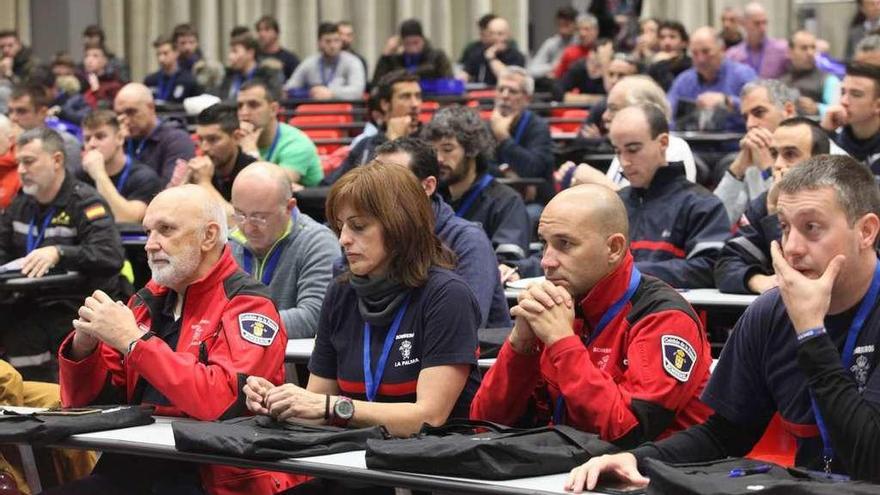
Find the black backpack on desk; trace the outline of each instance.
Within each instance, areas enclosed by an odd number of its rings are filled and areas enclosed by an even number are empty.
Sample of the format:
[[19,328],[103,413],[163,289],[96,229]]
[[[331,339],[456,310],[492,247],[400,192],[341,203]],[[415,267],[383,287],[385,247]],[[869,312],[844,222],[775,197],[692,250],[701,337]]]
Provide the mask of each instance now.
[[34,413],[26,414],[18,413],[4,409],[0,415],[0,443],[28,443],[32,445],[45,445],[57,442],[75,434],[103,431],[151,424],[155,421],[152,416],[153,408],[141,406],[90,406],[85,408],[51,411],[47,413]]
[[385,429],[379,426],[356,429],[348,429],[331,426],[278,422],[266,416],[236,418],[217,422],[174,422],[172,426],[177,451],[222,455],[261,460],[274,460],[296,457],[317,456],[364,449],[367,439],[381,439],[387,436]]
[[[880,486],[861,482],[830,480],[822,474],[794,468],[788,468],[757,460],[733,458],[699,463],[671,464],[648,458],[644,462],[645,474],[651,481],[646,493],[660,495],[736,495],[741,494],[808,495],[832,494],[839,495],[880,495]],[[769,471],[737,477],[729,476],[733,469],[752,469],[759,466],[769,467]]]
[[[566,472],[595,456],[617,452],[617,447],[599,439],[597,435],[583,432],[564,425],[560,425],[529,429],[515,429],[483,421],[453,420],[441,427],[424,425],[420,433],[409,439],[367,440],[366,463],[368,468],[481,479],[502,480],[561,473]],[[477,429],[489,430],[482,433],[475,433]]]

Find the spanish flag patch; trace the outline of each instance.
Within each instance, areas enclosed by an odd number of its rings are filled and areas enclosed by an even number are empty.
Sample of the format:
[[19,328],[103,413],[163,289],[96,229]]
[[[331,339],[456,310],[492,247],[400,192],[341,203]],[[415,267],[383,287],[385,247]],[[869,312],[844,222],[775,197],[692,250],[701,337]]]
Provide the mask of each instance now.
[[94,204],[94,205],[87,207],[84,211],[86,218],[91,221],[106,216],[107,214],[106,210],[103,205],[99,204]]

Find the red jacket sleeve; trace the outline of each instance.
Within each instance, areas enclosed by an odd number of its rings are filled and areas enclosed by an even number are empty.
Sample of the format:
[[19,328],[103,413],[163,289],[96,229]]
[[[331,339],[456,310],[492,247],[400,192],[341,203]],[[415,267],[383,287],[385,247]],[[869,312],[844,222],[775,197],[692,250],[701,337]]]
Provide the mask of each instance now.
[[471,403],[470,414],[471,419],[484,420],[506,425],[515,424],[525,413],[529,401],[540,379],[538,354],[530,355],[520,354],[515,351],[508,341],[505,341],[494,364],[483,378],[480,386]]
[[100,342],[95,351],[80,361],[75,361],[67,357],[75,332],[71,332],[60,347],[58,355],[59,365],[59,378],[62,406],[67,407],[78,407],[90,404],[109,386],[117,388],[120,395],[125,398],[125,380],[120,353]]
[[[281,320],[273,303],[266,298],[241,294],[228,302],[221,318],[221,325],[215,337],[206,339],[207,353],[207,363],[200,362],[197,356],[187,352],[175,352],[161,339],[153,338],[138,344],[128,357],[128,364],[149,382],[185,415],[201,420],[214,420],[246,414],[245,399],[242,390],[247,376],[254,375],[265,377],[277,385],[283,381],[283,362],[287,338]],[[244,313],[260,315],[277,325],[274,336],[268,345],[255,344],[243,338],[244,331],[239,316]]]
[[[632,338],[625,353],[628,364],[622,375],[616,379],[595,366],[588,351],[577,336],[566,337],[547,348],[541,358],[541,372],[555,396],[560,390],[565,399],[566,423],[583,430],[597,433],[604,439],[614,441],[628,433],[640,423],[631,406],[632,400],[637,399],[655,404],[670,411],[678,411],[697,394],[711,360],[705,338],[695,321],[681,311],[663,311],[644,317],[628,330]],[[691,368],[685,381],[676,378],[664,368],[663,337],[678,337],[690,346],[695,355]]]

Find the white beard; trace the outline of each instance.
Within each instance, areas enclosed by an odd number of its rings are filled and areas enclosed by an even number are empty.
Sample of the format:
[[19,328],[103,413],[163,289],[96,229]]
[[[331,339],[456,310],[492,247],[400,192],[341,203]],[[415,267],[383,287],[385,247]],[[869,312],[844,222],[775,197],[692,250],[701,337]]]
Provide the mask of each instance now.
[[183,252],[176,256],[166,255],[167,263],[157,264],[148,256],[148,264],[151,270],[152,278],[160,285],[167,287],[175,287],[190,277],[197,269],[200,261],[199,250],[197,246],[193,246],[192,248]]

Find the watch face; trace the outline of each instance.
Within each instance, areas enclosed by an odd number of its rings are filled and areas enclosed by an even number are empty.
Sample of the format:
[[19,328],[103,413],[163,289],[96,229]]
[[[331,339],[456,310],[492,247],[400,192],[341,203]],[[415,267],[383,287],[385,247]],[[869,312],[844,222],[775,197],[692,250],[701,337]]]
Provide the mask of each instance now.
[[334,406],[334,411],[337,417],[344,419],[350,419],[353,415],[354,407],[352,402],[349,400],[338,399]]

